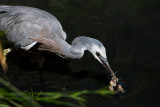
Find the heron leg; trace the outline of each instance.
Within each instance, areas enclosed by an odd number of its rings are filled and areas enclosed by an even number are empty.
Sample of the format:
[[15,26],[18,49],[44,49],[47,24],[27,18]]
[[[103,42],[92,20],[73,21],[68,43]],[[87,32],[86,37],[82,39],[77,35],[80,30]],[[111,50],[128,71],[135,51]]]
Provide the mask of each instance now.
[[42,83],[44,83],[45,80],[43,76],[43,64],[45,59],[46,58],[42,56],[39,62],[39,69],[40,81]]
[[12,51],[11,50],[9,47],[8,49],[4,49],[2,55],[1,60],[1,64],[4,72],[5,71],[6,72],[8,68],[8,66],[6,62],[6,58],[8,53]]
[[40,70],[42,70],[43,62],[44,64],[45,57],[42,57],[40,63],[39,61],[39,66]]

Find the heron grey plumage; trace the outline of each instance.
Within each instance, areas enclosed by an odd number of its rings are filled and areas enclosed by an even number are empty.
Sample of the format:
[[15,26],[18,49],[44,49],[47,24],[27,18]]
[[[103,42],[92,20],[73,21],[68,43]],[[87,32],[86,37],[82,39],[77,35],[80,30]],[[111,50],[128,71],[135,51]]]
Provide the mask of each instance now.
[[87,50],[91,52],[95,58],[109,70],[112,76],[116,78],[111,68],[108,63],[106,54],[106,50],[102,43],[99,41],[93,38],[83,36],[77,37],[73,40],[71,45],[65,41],[67,36],[62,27],[60,23],[57,19],[56,17],[45,11],[35,8],[23,6],[2,6],[1,4],[0,9],[0,30],[5,30],[7,35],[6,36],[7,39],[15,44],[15,47],[18,47],[23,49],[28,50],[33,47],[36,43],[41,43],[41,45],[37,48],[40,50],[46,50],[61,56],[68,58],[77,59],[81,58],[84,54],[84,51]]
[[47,50],[51,52],[55,53],[61,56],[64,56],[68,58],[72,58],[74,59],[81,58],[83,55],[85,50],[89,50],[94,56],[97,59],[101,62],[97,56],[96,57],[96,52],[99,52],[105,59],[106,57],[106,51],[102,43],[99,41],[95,39],[87,37],[81,36],[82,37],[77,37],[72,41],[72,45],[69,44],[65,41],[67,36],[62,27],[60,23],[57,19],[56,17],[45,11],[36,8],[21,6],[0,6],[0,30],[5,30],[7,34],[7,39],[15,44],[15,47],[19,46],[24,49],[28,50],[37,43],[37,42],[42,43],[39,48],[41,50]]

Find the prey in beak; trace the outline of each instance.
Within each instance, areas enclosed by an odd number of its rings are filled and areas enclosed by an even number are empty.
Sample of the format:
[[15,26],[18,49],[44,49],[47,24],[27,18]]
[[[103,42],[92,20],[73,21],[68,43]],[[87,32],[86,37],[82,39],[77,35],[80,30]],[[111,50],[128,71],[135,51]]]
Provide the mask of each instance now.
[[106,58],[103,57],[99,54],[101,53],[96,52],[96,54],[102,63],[103,65],[107,70],[110,74],[112,78],[111,79],[109,89],[112,91],[114,91],[123,92],[121,93],[125,92],[122,86],[119,82],[118,79],[113,71]]

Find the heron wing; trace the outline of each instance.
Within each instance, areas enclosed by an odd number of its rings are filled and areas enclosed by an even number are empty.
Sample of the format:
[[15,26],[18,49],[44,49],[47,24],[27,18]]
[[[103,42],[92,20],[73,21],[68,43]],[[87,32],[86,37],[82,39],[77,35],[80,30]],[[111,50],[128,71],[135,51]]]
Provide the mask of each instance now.
[[46,37],[40,37],[32,38],[31,36],[31,39],[39,42],[40,44],[41,42],[41,44],[38,49],[40,50],[44,50],[56,53],[61,53],[61,48],[60,44],[57,43],[51,39]]
[[6,36],[8,40],[16,44],[17,45],[21,45],[21,47],[24,47],[34,42],[34,40],[28,38],[32,37],[36,37],[45,36],[49,37],[53,39],[57,38],[66,39],[66,35],[61,26],[61,25],[57,19],[52,15],[42,10],[34,8],[27,7],[21,6],[0,6],[0,30],[5,30],[7,34],[7,36]]

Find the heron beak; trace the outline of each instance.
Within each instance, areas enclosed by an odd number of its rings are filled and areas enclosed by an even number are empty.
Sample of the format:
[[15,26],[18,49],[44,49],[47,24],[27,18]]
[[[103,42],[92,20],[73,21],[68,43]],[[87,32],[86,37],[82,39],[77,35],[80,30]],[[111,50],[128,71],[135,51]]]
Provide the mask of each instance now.
[[108,70],[111,75],[115,77],[115,75],[113,71],[106,58],[105,58],[100,55],[98,56],[101,61],[106,69]]

